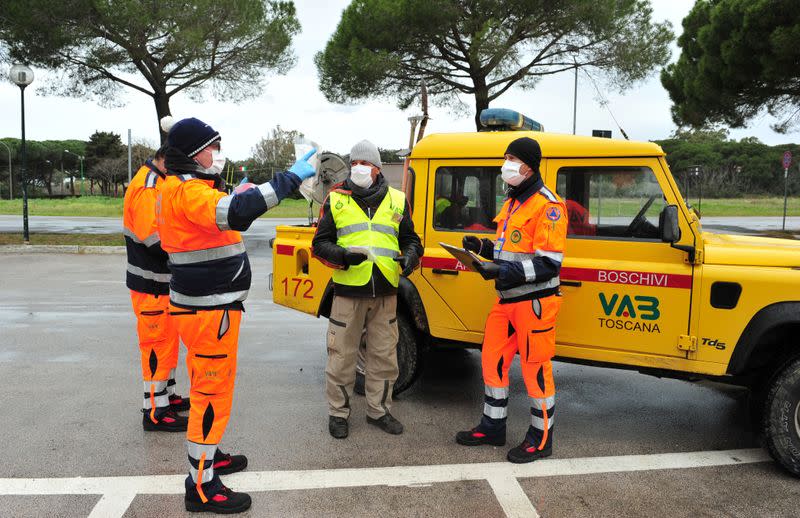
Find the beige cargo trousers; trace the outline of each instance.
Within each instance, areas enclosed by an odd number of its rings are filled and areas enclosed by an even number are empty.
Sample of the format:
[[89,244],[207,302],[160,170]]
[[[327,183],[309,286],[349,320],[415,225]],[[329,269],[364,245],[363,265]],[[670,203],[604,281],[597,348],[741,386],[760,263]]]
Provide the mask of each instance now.
[[369,298],[334,296],[329,322],[327,337],[328,360],[326,370],[326,392],[330,415],[347,419],[350,414],[350,401],[355,383],[358,352],[364,331],[366,331],[366,366],[365,387],[367,406],[367,415],[376,420],[389,412],[392,404],[392,390],[398,375],[398,368],[396,348],[398,340],[398,330],[396,314],[397,295]]

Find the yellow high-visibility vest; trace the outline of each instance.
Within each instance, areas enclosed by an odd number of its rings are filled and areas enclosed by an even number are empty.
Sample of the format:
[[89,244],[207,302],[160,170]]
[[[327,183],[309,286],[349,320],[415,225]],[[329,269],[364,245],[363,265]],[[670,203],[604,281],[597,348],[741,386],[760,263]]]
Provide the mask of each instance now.
[[[389,186],[388,192],[371,219],[349,195],[334,191],[329,194],[331,211],[337,230],[337,244],[345,248],[352,247],[364,247],[369,249],[379,269],[393,287],[398,287],[400,272],[399,264],[393,259],[401,254],[398,239],[400,222],[402,219],[405,206],[405,194]],[[373,261],[369,259],[358,265],[352,265],[344,270],[333,270],[333,281],[338,284],[352,286],[362,286],[368,283],[372,275]]]

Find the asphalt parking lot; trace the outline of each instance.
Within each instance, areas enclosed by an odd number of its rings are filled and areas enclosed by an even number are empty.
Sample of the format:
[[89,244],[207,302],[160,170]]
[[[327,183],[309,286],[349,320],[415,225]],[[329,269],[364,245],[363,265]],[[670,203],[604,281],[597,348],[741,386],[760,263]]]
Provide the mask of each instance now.
[[[465,448],[454,444],[454,432],[475,424],[481,412],[482,396],[479,353],[456,350],[439,351],[429,357],[422,380],[396,400],[393,412],[407,427],[402,436],[389,436],[365,423],[363,398],[355,399],[350,438],[340,442],[329,437],[324,396],[325,322],[273,305],[265,282],[271,266],[267,248],[254,245],[254,284],[242,326],[237,384],[232,418],[221,448],[250,457],[248,471],[224,478],[231,487],[252,492],[254,503],[247,516],[748,516],[798,516],[800,485],[768,459],[749,424],[745,393],[721,385],[664,380],[635,373],[556,363],[555,376],[558,391],[554,457],[521,467],[505,462],[506,448]],[[5,380],[1,408],[5,425],[0,451],[4,469],[0,479],[0,516],[184,516],[182,494],[187,459],[182,434],[146,434],[141,428],[138,352],[128,293],[124,287],[124,255],[0,254],[0,379]],[[521,440],[527,425],[527,400],[517,365],[512,372],[508,449]],[[178,375],[179,392],[187,392],[185,370]]]

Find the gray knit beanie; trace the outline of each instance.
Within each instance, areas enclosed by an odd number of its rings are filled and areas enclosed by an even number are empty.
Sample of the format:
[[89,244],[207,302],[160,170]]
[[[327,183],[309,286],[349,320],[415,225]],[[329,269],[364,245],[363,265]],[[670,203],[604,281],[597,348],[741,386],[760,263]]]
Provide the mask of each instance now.
[[350,161],[363,160],[369,162],[380,169],[382,166],[379,150],[375,145],[367,140],[362,140],[353,146],[350,155]]

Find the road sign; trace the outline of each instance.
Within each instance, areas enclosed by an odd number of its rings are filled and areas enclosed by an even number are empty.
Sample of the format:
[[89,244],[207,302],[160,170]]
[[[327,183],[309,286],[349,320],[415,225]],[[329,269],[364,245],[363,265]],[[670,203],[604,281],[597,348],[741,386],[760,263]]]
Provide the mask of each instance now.
[[788,169],[791,165],[792,161],[792,155],[790,151],[786,151],[783,155],[783,165],[784,169]]

